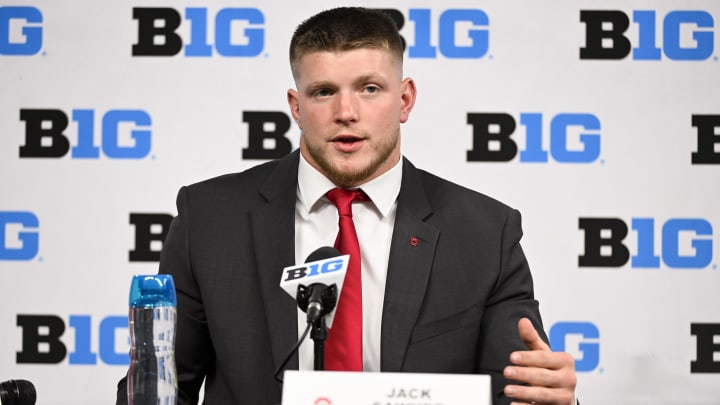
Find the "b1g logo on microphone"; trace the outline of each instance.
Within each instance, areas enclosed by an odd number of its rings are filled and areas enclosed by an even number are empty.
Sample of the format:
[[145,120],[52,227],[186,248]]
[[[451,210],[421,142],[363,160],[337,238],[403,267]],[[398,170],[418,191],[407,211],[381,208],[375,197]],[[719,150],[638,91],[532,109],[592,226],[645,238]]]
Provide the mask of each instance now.
[[349,255],[345,255],[308,263],[298,266],[294,266],[288,267],[283,270],[283,282],[294,282],[300,280],[305,280],[312,281],[314,277],[337,272],[348,266]]
[[28,261],[33,259],[37,256],[39,249],[39,222],[38,218],[34,213],[26,211],[0,211],[0,260]]
[[590,322],[557,322],[550,328],[548,337],[550,345],[553,351],[567,352],[575,357],[575,369],[579,372],[589,372],[594,370],[599,366],[600,350],[600,345],[599,341],[600,335],[598,327],[594,324]]
[[313,283],[323,283],[327,285],[336,284],[341,291],[345,273],[347,269],[349,261],[349,255],[343,255],[320,260],[308,262],[304,264],[287,267],[283,269],[282,278],[279,285],[292,297],[296,296],[298,285],[302,284],[307,286]]
[[[546,118],[540,113],[520,113],[518,121],[525,131],[524,144],[521,149],[516,141],[523,136],[518,135],[513,139],[517,126],[517,121],[508,113],[467,113],[467,123],[472,126],[472,149],[467,152],[467,162],[509,162],[519,155],[520,163],[546,163],[551,160],[560,163],[572,163],[587,164],[599,160],[601,149],[600,121],[593,113],[561,113]],[[544,134],[544,120],[549,120],[549,133]]]
[[34,55],[40,52],[43,42],[43,16],[40,10],[34,7],[24,6],[0,6],[0,55],[6,55],[23,56]]
[[[184,24],[182,13],[173,8],[150,8],[134,7],[132,19],[137,20],[138,32],[137,44],[132,45],[132,56],[172,56],[182,53],[187,57],[211,57],[215,55],[226,57],[255,57],[261,54],[265,45],[265,16],[258,8],[223,8],[217,11],[211,11],[204,7],[189,7],[184,10]],[[183,38],[178,32],[182,24],[184,33],[189,31],[189,37]]]
[[[584,233],[584,253],[578,257],[578,267],[596,267],[615,268],[624,267],[629,261],[633,269],[658,269],[663,265],[673,269],[704,269],[710,266],[715,267],[713,263],[713,228],[710,222],[701,218],[672,218],[658,224],[654,218],[631,218],[630,225],[634,233],[635,253],[631,256],[630,248],[624,242],[629,233],[628,223],[619,218],[579,218],[579,227]],[[660,250],[656,251],[656,238],[659,238]]]
[[693,165],[700,164],[720,164],[720,115],[701,115],[692,115],[692,126],[697,128],[697,150],[691,154],[691,161]]
[[97,137],[95,133],[96,112],[91,109],[76,109],[71,111],[72,120],[76,125],[76,144],[71,147],[71,136],[65,133],[69,125],[68,115],[59,109],[20,109],[20,118],[25,124],[25,143],[19,147],[19,158],[60,158],[70,153],[71,159],[99,159],[101,154],[112,159],[143,159],[150,154],[152,143],[151,124],[152,120],[149,114],[142,110],[110,110],[99,117],[101,133]]
[[[616,10],[580,10],[580,21],[585,24],[585,46],[580,49],[580,60],[619,60],[631,55],[633,60],[660,60],[664,58],[677,61],[702,61],[713,57],[715,29],[714,18],[710,13],[700,10],[675,10],[663,15],[653,10],[632,10],[632,21],[637,30],[632,32],[632,38],[628,38],[626,33],[631,25],[629,16],[625,12]],[[716,55],[712,60],[718,60]]]
[[396,23],[400,30],[407,49],[408,58],[437,58],[438,54],[450,59],[478,59],[486,56],[489,48],[489,16],[481,9],[448,9],[434,15],[432,9],[408,9],[407,19],[413,23],[406,27],[405,17],[402,12],[396,9],[380,9],[389,15]]
[[[93,325],[93,318],[89,315],[70,315],[67,326],[63,319],[56,315],[37,315],[17,314],[17,325],[22,331],[22,349],[16,353],[16,363],[21,364],[56,364],[61,362],[67,357],[69,365],[94,365],[100,362],[110,365],[121,365],[125,366],[129,364],[128,316],[108,316],[101,319],[97,325]],[[61,340],[68,324],[74,332],[74,344],[68,355],[68,346]],[[97,350],[93,346],[93,342],[97,342]],[[118,342],[122,347],[118,351]]]

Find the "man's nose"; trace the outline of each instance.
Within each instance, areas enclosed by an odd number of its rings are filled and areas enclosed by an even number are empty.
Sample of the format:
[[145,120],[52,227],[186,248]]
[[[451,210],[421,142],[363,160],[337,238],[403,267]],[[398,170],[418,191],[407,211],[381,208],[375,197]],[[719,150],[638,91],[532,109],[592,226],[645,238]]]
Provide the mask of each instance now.
[[344,92],[340,92],[336,98],[335,109],[335,120],[342,122],[353,122],[357,120],[358,116],[357,100],[352,94]]

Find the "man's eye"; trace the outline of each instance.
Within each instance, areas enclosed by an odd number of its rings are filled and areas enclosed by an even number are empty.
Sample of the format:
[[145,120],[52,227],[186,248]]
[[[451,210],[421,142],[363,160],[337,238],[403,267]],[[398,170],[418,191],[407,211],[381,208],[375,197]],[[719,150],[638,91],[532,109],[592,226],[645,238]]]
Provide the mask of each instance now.
[[326,97],[332,94],[330,90],[326,89],[319,89],[314,92],[314,96],[319,97]]
[[376,86],[366,86],[365,88],[365,92],[370,93],[375,93],[379,91],[379,88]]

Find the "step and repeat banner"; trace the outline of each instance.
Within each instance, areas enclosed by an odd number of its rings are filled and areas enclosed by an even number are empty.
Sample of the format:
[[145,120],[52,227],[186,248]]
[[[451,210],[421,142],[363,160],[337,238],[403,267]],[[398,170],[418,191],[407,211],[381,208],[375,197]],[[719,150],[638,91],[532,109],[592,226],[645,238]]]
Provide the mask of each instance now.
[[[479,0],[438,2],[419,0],[351,3],[389,10],[406,41],[405,74],[416,79],[419,93],[415,109],[403,129],[403,153],[418,166],[518,208],[523,213],[524,246],[533,271],[546,329],[554,349],[569,351],[576,359],[582,404],[720,404],[720,30],[720,1]],[[162,242],[175,211],[175,193],[183,185],[221,174],[240,171],[285,154],[298,147],[299,131],[290,118],[285,91],[294,86],[288,64],[288,44],[295,26],[315,12],[338,5],[330,1],[56,1],[2,0],[0,10],[0,381],[24,378],[36,383],[39,404],[110,404],[128,364],[127,300],[132,274],[155,273]]]

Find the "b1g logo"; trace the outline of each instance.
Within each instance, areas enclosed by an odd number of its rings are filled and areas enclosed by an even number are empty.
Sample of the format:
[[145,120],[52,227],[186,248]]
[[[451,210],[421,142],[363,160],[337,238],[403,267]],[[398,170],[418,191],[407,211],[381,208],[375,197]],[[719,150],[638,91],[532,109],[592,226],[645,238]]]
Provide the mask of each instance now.
[[572,354],[579,353],[580,356],[575,358],[575,369],[579,372],[589,372],[594,370],[599,366],[600,350],[600,346],[599,342],[600,334],[597,326],[589,322],[557,322],[550,328],[548,337],[550,345],[553,351],[567,352]]
[[[632,53],[632,60],[660,60],[664,57],[670,60],[685,61],[699,61],[708,59],[713,55],[715,29],[713,16],[705,11],[696,10],[690,11],[676,10],[660,16],[654,10],[633,10],[632,21],[637,27],[637,36],[633,38],[635,47],[625,33],[630,26],[630,17],[622,11],[612,10],[580,10],[580,21],[584,23],[586,30],[585,46],[580,49],[580,59],[623,59]],[[685,34],[689,34],[687,39]]]
[[347,267],[348,259],[344,256],[341,257],[325,259],[299,266],[286,268],[283,270],[285,282],[293,282],[301,279],[304,281],[311,280],[315,277],[340,271],[345,267]]
[[70,138],[65,132],[68,128],[69,121],[67,113],[56,109],[20,109],[20,120],[25,122],[25,143],[19,147],[19,158],[60,158],[70,153],[72,159],[98,159],[101,154],[112,159],[142,159],[148,156],[151,150],[151,117],[147,112],[140,110],[111,110],[102,115],[100,128],[99,145],[96,145],[95,126],[95,110],[76,109],[71,112],[72,119],[77,125],[77,143],[71,148]]
[[473,128],[473,149],[467,151],[467,162],[509,162],[519,154],[519,161],[523,163],[546,163],[551,159],[560,163],[592,163],[599,159],[601,150],[600,121],[595,115],[587,113],[560,113],[550,118],[549,134],[545,135],[543,131],[543,115],[539,113],[520,113],[519,122],[525,130],[524,148],[520,149],[517,142],[511,138],[517,129],[517,121],[508,113],[467,113],[467,122]]
[[[180,12],[172,8],[147,8],[135,7],[133,11],[133,19],[137,20],[138,28],[138,42],[132,46],[132,56],[174,56],[182,52],[186,57],[211,57],[215,53],[224,57],[255,57],[261,54],[264,48],[265,36],[265,15],[257,8],[222,8],[213,14],[205,7],[189,7],[184,10],[185,23],[190,38],[183,38],[177,33],[183,22],[183,17]],[[213,24],[208,24],[212,18]]]
[[25,211],[0,211],[0,260],[7,260],[26,261],[34,259],[37,256],[39,248],[39,221],[37,217],[34,213]]
[[720,115],[701,115],[697,114],[692,116],[692,126],[697,128],[697,150],[691,154],[691,161],[693,165],[698,164],[720,164]]
[[464,59],[477,59],[486,56],[489,48],[489,17],[483,10],[475,9],[448,9],[441,12],[436,18],[430,9],[410,9],[407,16],[412,23],[411,28],[405,27],[405,18],[402,12],[396,9],[381,9],[395,21],[403,36],[404,43],[408,43],[406,36],[412,34],[412,42],[407,48],[408,58],[437,58],[438,53],[447,58]]
[[691,373],[720,373],[720,323],[691,323],[691,334],[696,337],[696,359],[691,362]]
[[129,262],[155,262],[159,261],[163,243],[167,235],[173,216],[169,214],[159,213],[155,214],[151,213],[131,213],[129,217],[129,223],[135,226],[135,248],[129,252]]
[[43,27],[42,29],[43,16],[38,8],[26,6],[0,6],[0,55],[35,55],[41,51],[43,39]]
[[[629,232],[627,223],[620,218],[579,218],[579,229],[584,231],[584,253],[579,256],[578,263],[579,267],[623,267],[629,260],[632,268],[657,269],[661,267],[661,263],[670,268],[677,269],[704,269],[712,264],[713,254],[713,227],[707,220],[700,218],[672,218],[658,225],[654,218],[631,218],[631,228],[636,234],[636,253],[631,257],[630,249],[623,243]],[[659,228],[660,251],[656,253],[656,228]]]
[[[69,315],[68,324],[74,331],[74,346],[68,356],[68,347],[61,339],[66,330],[66,323],[62,318],[56,315],[24,315],[17,314],[17,325],[22,331],[22,349],[16,353],[16,363],[21,364],[56,364],[61,362],[67,357],[69,364],[74,365],[91,365],[98,364],[98,357],[102,363],[110,365],[129,365],[129,344],[121,344],[129,341],[128,316],[109,316],[100,320],[97,329],[93,328],[92,316],[88,315]],[[95,352],[91,344],[97,338],[98,348]],[[118,350],[117,345],[120,341],[122,349]]]

